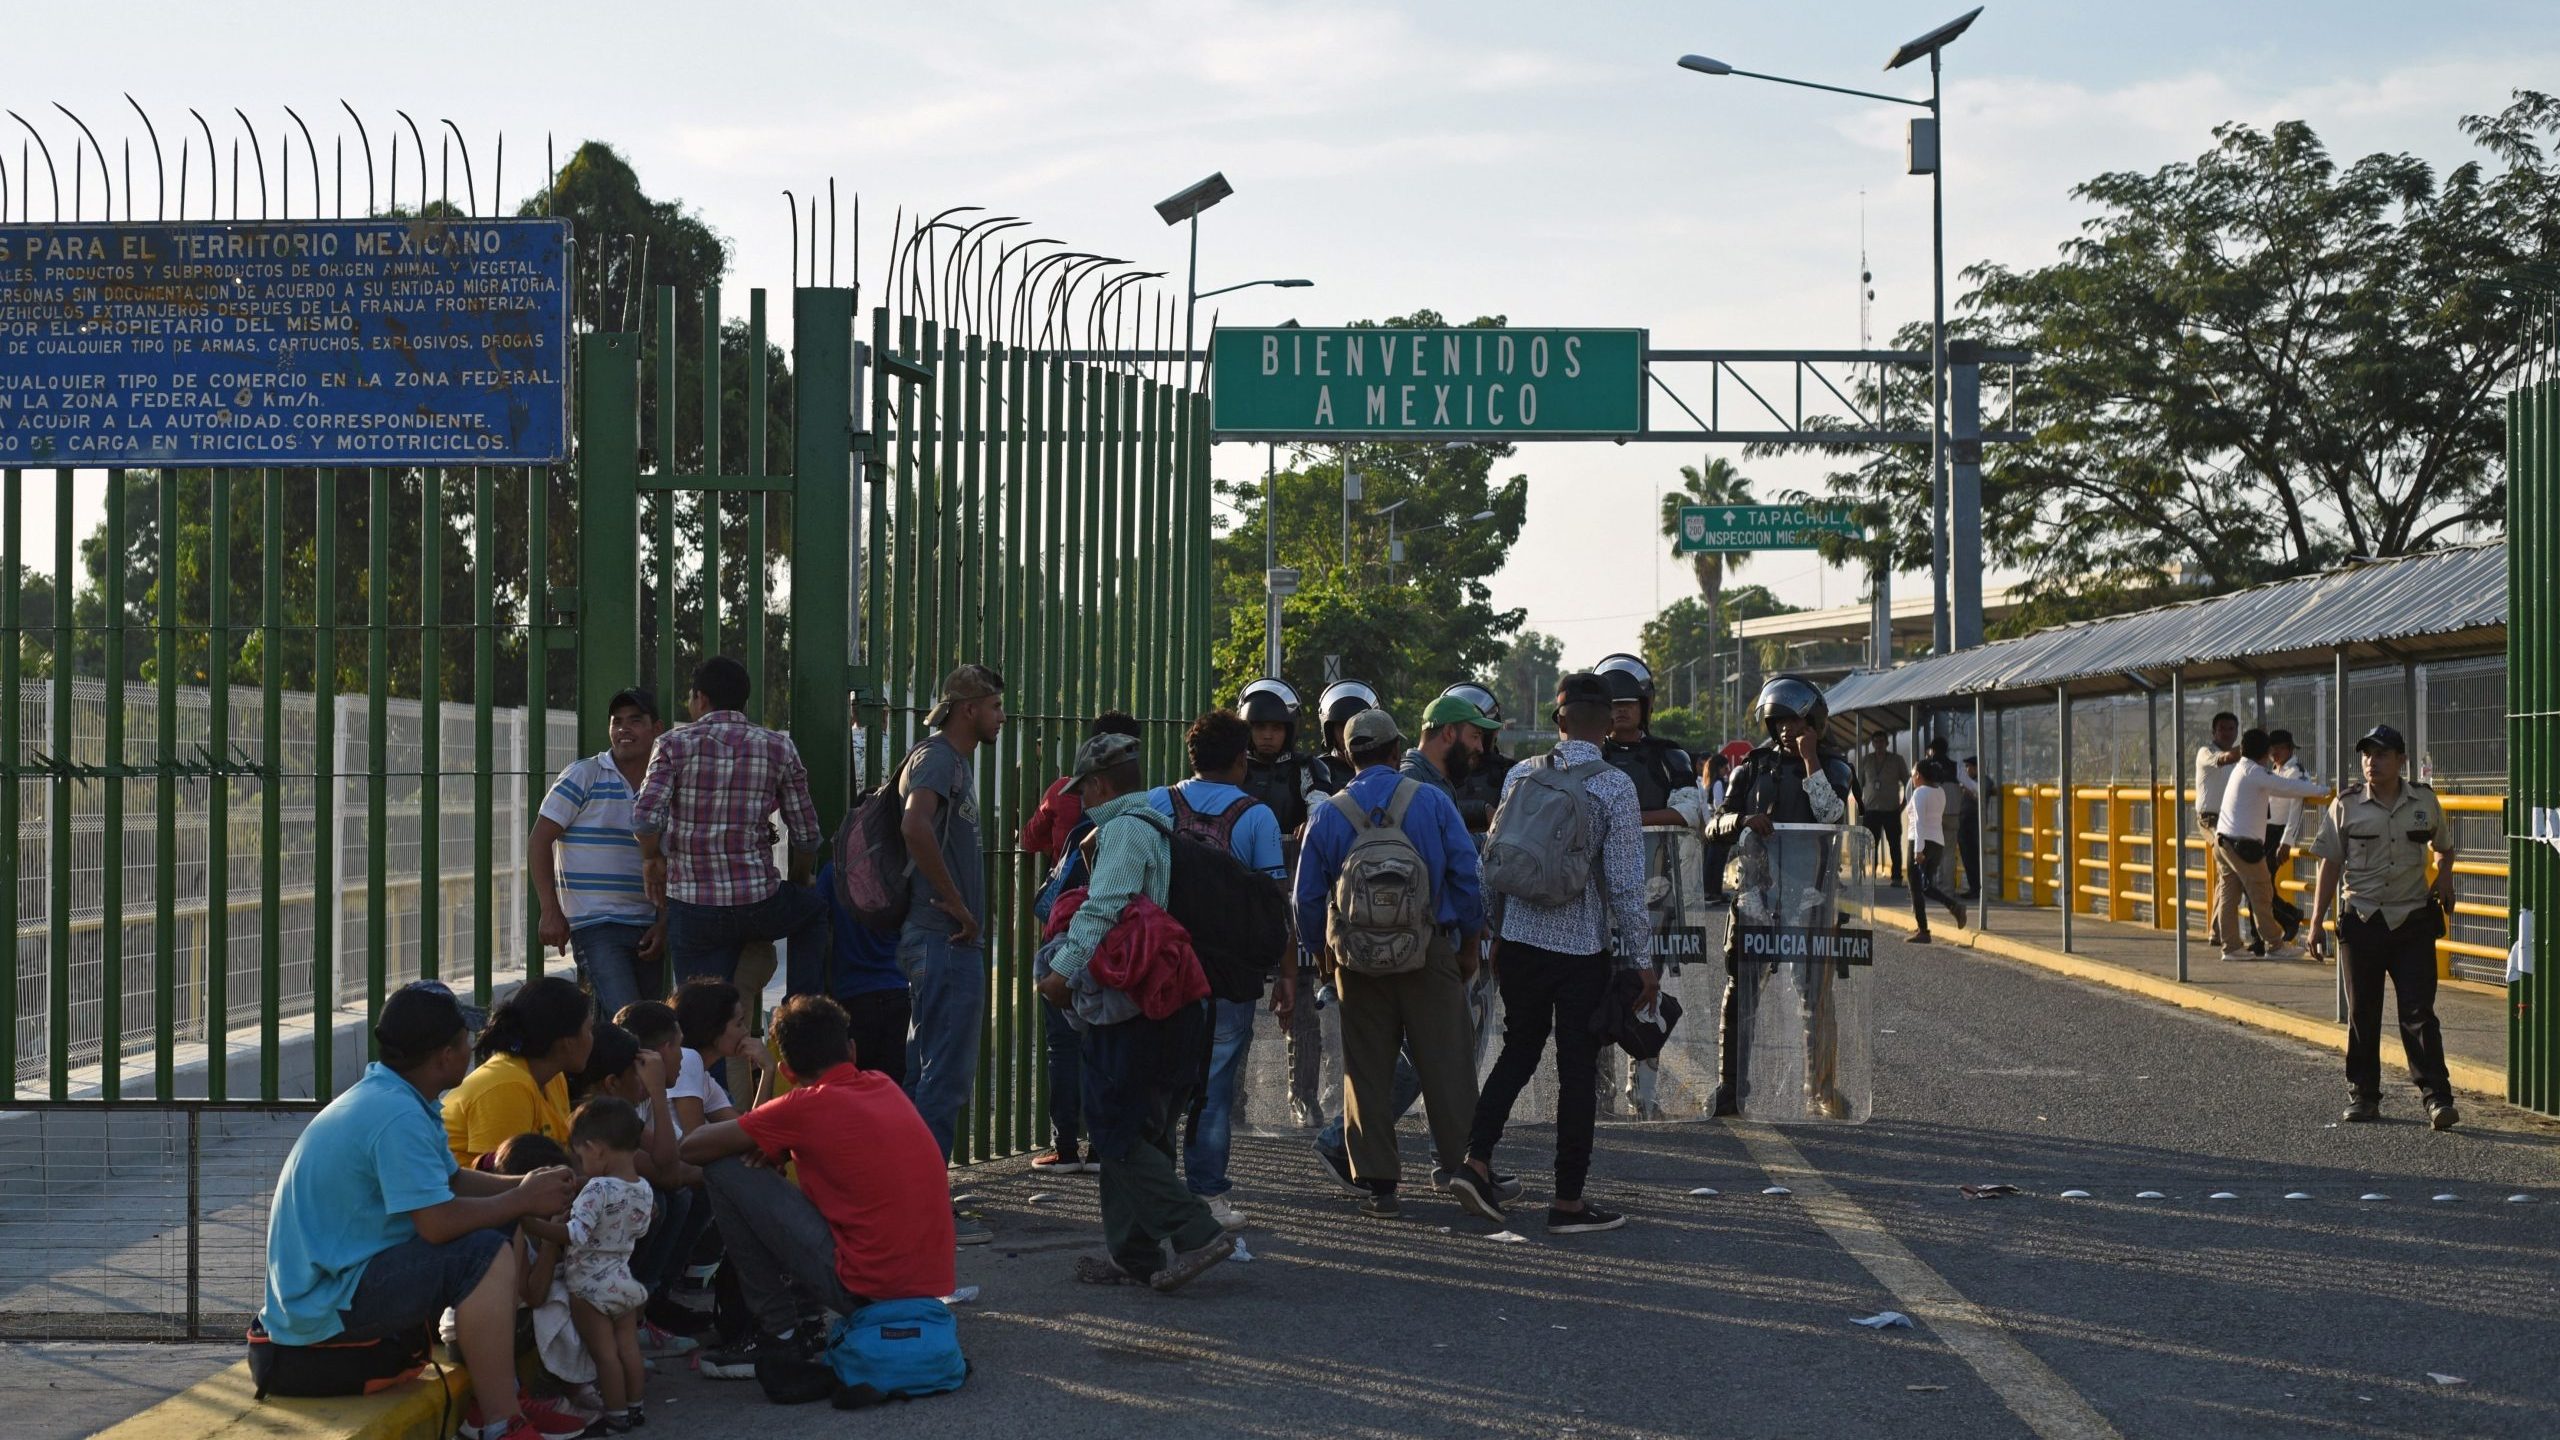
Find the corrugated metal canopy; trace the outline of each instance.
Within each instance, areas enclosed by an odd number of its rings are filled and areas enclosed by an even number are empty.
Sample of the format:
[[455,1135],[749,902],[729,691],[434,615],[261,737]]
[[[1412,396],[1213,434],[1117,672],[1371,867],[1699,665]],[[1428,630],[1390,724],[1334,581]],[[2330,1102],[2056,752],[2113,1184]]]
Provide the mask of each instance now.
[[2507,617],[2507,563],[2504,542],[2484,542],[2363,564],[2223,595],[2049,629],[1885,671],[1853,673],[1827,690],[1833,714],[1978,696],[1996,700],[2071,683],[2075,692],[2093,694],[2166,685],[2168,670],[2185,668],[2191,681],[2226,675],[2326,667],[2342,647],[2357,661],[2410,659],[2499,650]]

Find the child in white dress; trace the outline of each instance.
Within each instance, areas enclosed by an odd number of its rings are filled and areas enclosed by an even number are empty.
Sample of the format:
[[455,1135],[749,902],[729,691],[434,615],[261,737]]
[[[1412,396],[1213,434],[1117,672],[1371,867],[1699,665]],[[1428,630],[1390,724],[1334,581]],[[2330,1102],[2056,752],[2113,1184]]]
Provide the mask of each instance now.
[[630,1270],[630,1256],[652,1221],[653,1197],[649,1185],[637,1177],[636,1158],[645,1130],[636,1108],[623,1099],[599,1095],[582,1105],[571,1119],[570,1148],[587,1180],[571,1207],[565,1277],[572,1318],[595,1364],[605,1415],[584,1433],[589,1437],[619,1434],[643,1423],[641,1405],[645,1364],[639,1346],[638,1327],[647,1292]]

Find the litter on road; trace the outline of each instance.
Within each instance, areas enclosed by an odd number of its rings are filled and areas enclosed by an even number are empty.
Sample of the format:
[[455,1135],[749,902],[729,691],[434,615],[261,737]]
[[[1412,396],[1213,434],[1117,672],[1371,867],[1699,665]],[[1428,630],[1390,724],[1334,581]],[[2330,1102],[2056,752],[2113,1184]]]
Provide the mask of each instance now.
[[1913,1323],[1908,1316],[1900,1312],[1888,1310],[1875,1315],[1854,1320],[1855,1324],[1872,1329],[1893,1328],[1912,1328]]
[[1958,1188],[1969,1199],[1984,1199],[2023,1193],[2016,1185],[2004,1183],[1989,1183],[1985,1184],[1964,1184]]
[[2440,1386],[2453,1386],[2467,1384],[2467,1378],[2439,1372],[2427,1372],[2427,1378],[2432,1382]]

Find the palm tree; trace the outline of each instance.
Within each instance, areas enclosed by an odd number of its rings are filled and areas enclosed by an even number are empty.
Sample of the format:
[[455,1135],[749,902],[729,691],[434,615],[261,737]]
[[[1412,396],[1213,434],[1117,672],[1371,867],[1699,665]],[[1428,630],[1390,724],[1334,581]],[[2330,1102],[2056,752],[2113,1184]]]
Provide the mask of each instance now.
[[[1666,491],[1661,498],[1661,533],[1678,553],[1682,509],[1687,506],[1747,505],[1755,503],[1750,481],[1728,461],[1718,457],[1701,467],[1681,466],[1681,487]],[[1722,693],[1717,674],[1715,631],[1721,619],[1721,596],[1727,574],[1749,562],[1750,552],[1697,551],[1690,556],[1697,582],[1709,610],[1709,654],[1707,658],[1710,691],[1721,702]]]

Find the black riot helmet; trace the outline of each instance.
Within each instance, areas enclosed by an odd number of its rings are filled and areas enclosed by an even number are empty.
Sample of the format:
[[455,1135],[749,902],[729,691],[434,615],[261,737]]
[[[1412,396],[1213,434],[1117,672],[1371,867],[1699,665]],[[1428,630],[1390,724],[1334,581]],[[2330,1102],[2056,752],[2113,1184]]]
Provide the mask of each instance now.
[[1789,718],[1799,720],[1818,731],[1828,720],[1828,704],[1820,688],[1808,680],[1792,675],[1779,675],[1767,680],[1753,706],[1754,717],[1766,733],[1774,737],[1780,725]]
[[[1283,755],[1294,749],[1301,702],[1292,687],[1276,677],[1268,677],[1249,684],[1240,694],[1236,708],[1248,725],[1279,724],[1286,727],[1282,748]],[[1256,749],[1251,752],[1260,759],[1260,752]]]
[[1237,704],[1238,713],[1250,724],[1280,723],[1295,726],[1301,702],[1293,689],[1279,678],[1265,678],[1251,683],[1242,691]]
[[1341,680],[1328,685],[1321,694],[1318,707],[1327,748],[1340,750],[1340,727],[1361,711],[1381,707],[1377,692],[1365,682],[1354,680]]
[[1641,658],[1622,652],[1607,656],[1593,668],[1608,688],[1613,701],[1640,701],[1649,706],[1655,695],[1655,684],[1649,668]]
[[1473,682],[1461,682],[1447,687],[1442,693],[1442,698],[1453,696],[1466,700],[1497,725],[1501,724],[1504,718],[1499,701],[1487,687]]

